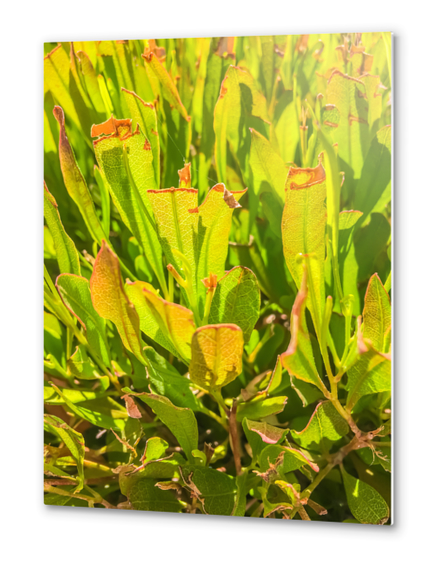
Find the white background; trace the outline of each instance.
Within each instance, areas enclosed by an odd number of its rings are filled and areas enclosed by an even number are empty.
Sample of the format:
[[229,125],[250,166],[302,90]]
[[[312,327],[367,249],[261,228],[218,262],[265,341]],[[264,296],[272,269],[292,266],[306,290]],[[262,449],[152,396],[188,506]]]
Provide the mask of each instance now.
[[[300,0],[293,2],[277,0],[240,2],[235,0],[201,1],[183,0],[159,2],[106,0],[102,2],[57,0],[34,2],[9,2],[2,7],[0,75],[0,156],[1,346],[0,363],[1,415],[0,438],[1,477],[0,498],[1,529],[0,552],[3,560],[52,559],[64,562],[129,559],[188,560],[316,560],[378,561],[397,557],[424,560],[430,557],[432,494],[431,462],[432,418],[432,273],[433,211],[432,152],[433,102],[431,18],[427,2]],[[297,522],[44,507],[42,497],[42,266],[43,42],[52,41],[234,35],[256,35],[358,31],[393,31],[395,35],[394,225],[393,242],[396,249],[394,262],[395,386],[395,524],[392,528]]]

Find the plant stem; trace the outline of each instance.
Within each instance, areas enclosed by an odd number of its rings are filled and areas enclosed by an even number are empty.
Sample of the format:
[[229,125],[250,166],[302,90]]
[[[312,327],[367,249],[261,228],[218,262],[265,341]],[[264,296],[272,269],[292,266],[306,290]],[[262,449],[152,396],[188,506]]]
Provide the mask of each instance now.
[[233,454],[235,464],[236,474],[239,475],[242,473],[242,468],[240,454],[240,442],[237,427],[236,415],[237,409],[237,400],[235,399],[229,414],[229,422],[230,442]]

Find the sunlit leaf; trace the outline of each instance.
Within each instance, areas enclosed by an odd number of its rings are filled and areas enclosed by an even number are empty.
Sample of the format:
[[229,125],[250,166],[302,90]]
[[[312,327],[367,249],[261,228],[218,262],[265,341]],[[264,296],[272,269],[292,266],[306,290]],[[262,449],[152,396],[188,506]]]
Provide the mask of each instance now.
[[242,371],[242,357],[244,340],[242,330],[235,324],[205,325],[194,332],[191,345],[192,356],[189,370],[191,381],[201,387],[216,390],[226,385],[237,377]]
[[310,275],[308,284],[309,292],[307,299],[307,306],[311,312],[317,333],[319,332],[325,299],[324,271],[326,212],[325,202],[326,194],[326,175],[323,167],[320,162],[316,168],[290,168],[286,182],[286,197],[282,225],[284,256],[289,270],[298,288],[301,284],[303,273],[303,262],[299,258],[299,254],[308,255]]
[[363,313],[364,324],[363,325],[363,335],[365,339],[371,341],[372,345],[377,351],[384,352],[388,351],[385,347],[386,343],[389,339],[389,333],[391,329],[391,305],[389,297],[378,275],[374,274],[370,279],[365,296],[364,302],[365,302]]
[[110,366],[110,353],[107,341],[105,329],[105,322],[101,316],[96,312],[92,303],[90,288],[88,280],[81,276],[66,274],[61,274],[56,281],[56,285],[63,302],[70,312],[74,314],[85,330],[86,337],[91,347],[101,358],[105,365]]
[[209,316],[209,323],[214,324],[232,323],[240,327],[243,331],[245,344],[249,341],[253,329],[258,319],[260,310],[260,292],[257,279],[253,272],[245,267],[240,266],[234,268],[225,274],[218,282],[216,290],[213,298]]
[[382,496],[373,488],[364,482],[353,477],[341,466],[342,475],[348,503],[350,509],[355,518],[361,523],[368,524],[385,524],[389,517],[389,508]]
[[301,431],[291,431],[291,435],[298,444],[305,449],[321,451],[328,451],[334,442],[340,439],[349,432],[349,427],[347,423],[335,409],[330,401],[319,403],[305,428]]
[[65,116],[62,108],[56,105],[53,111],[54,115],[60,126],[59,147],[59,155],[61,168],[65,185],[70,196],[79,209],[93,240],[100,243],[105,236],[102,226],[96,213],[94,203],[83,175],[76,161],[73,150],[66,135],[65,124]]
[[142,343],[140,333],[140,323],[138,315],[133,305],[129,300],[126,295],[122,280],[118,258],[103,240],[102,245],[95,262],[90,282],[90,287],[92,302],[96,311],[101,317],[112,321],[116,326],[126,348],[133,353],[139,360],[144,361],[142,357]]
[[44,426],[45,430],[57,436],[62,440],[76,462],[78,473],[78,485],[75,490],[75,492],[79,492],[83,487],[84,483],[84,464],[85,446],[82,434],[74,430],[70,427],[61,419],[52,415],[44,414]]
[[44,181],[44,216],[48,226],[53,241],[55,252],[59,267],[61,273],[70,273],[80,275],[81,273],[79,258],[75,245],[71,238],[67,234],[62,223],[55,198],[51,195]]

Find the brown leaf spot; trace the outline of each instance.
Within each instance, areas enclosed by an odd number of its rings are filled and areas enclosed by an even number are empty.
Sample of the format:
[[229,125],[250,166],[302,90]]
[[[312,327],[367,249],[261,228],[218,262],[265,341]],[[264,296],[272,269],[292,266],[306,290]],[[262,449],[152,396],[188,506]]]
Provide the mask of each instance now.
[[132,397],[128,395],[121,396],[125,401],[126,408],[128,413],[129,417],[136,419],[141,419],[142,415],[138,407]]

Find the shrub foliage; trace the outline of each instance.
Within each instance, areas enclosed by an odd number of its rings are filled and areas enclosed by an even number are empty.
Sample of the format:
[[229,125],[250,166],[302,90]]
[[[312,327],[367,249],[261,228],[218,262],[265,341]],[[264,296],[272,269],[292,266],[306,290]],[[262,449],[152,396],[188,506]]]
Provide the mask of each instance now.
[[44,74],[44,259],[44,390],[45,412],[44,487],[46,504],[379,524],[390,522],[391,400],[390,216],[391,178],[391,41],[389,33],[231,38],[82,42],[45,45]]

